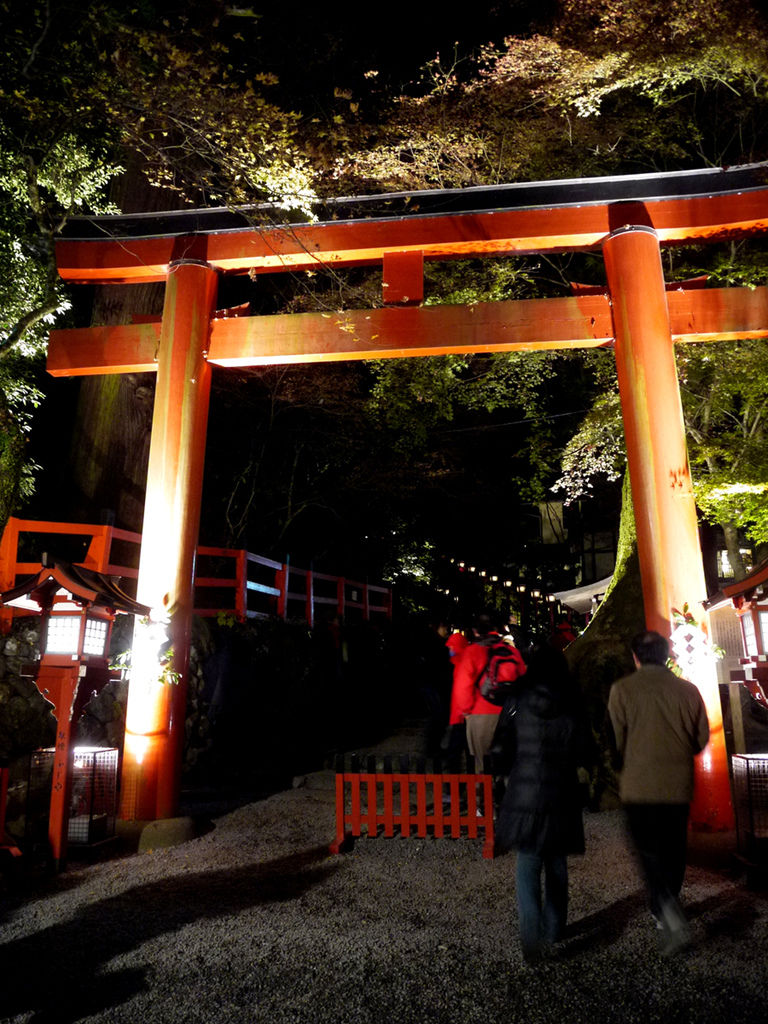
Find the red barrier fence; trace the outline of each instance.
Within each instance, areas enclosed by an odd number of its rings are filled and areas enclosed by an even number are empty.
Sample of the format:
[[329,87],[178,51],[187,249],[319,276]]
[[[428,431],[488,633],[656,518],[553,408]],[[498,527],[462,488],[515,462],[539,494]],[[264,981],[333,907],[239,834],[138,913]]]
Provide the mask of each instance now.
[[[392,618],[392,593],[390,588],[302,569],[243,550],[201,546],[197,550],[195,585],[195,614],[204,617],[231,615],[241,620],[272,615],[284,618],[301,618],[313,626],[318,606],[328,606],[341,617],[358,616],[367,621],[376,615]],[[39,572],[41,561],[19,560],[19,545],[31,534],[37,535],[34,550],[37,557],[46,550],[54,554],[62,545],[62,538],[70,538],[66,543],[86,549],[66,559],[96,571],[121,578],[123,588],[133,596],[132,581],[137,579],[141,534],[109,526],[24,520],[11,517],[0,541],[0,591],[10,589],[23,577]],[[11,609],[0,609],[0,629],[7,632],[13,613]]]
[[392,771],[391,759],[385,757],[382,771],[378,771],[375,758],[368,759],[367,770],[360,770],[359,760],[353,756],[349,770],[341,763],[336,766],[336,837],[330,846],[331,853],[338,853],[354,838],[362,836],[377,837],[381,829],[383,837],[435,837],[483,839],[482,858],[491,859],[494,855],[493,775],[442,771],[436,764],[433,771],[410,770],[409,758],[400,758],[400,771]]

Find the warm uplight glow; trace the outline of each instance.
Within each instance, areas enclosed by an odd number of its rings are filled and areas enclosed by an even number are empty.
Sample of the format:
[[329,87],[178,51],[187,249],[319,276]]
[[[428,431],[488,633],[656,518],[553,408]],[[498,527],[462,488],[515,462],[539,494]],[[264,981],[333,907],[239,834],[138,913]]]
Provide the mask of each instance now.
[[154,733],[164,727],[163,714],[165,703],[161,680],[161,648],[168,643],[167,623],[151,618],[135,621],[130,672],[130,697],[127,710],[126,729],[136,738],[148,733]]
[[707,636],[698,626],[686,622],[678,625],[673,631],[670,637],[670,643],[674,659],[680,667],[684,675],[695,671],[700,664],[706,664],[712,655]]
[[126,729],[125,740],[125,752],[130,754],[133,760],[136,765],[141,765],[143,762],[152,739],[148,736],[136,735]]
[[676,626],[670,637],[670,646],[673,658],[679,667],[683,677],[694,683],[699,690],[706,705],[710,726],[721,721],[722,712],[717,682],[716,659],[707,635],[699,626],[688,622],[683,622]]

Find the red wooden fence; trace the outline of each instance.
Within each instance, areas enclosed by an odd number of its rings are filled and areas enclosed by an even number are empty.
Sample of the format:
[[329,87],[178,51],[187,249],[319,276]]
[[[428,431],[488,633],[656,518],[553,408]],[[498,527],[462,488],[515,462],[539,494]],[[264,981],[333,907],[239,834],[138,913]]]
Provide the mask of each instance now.
[[331,853],[339,853],[350,839],[365,834],[369,837],[377,837],[381,829],[383,837],[401,836],[467,838],[483,837],[482,858],[491,859],[494,855],[493,775],[483,774],[434,771],[411,771],[407,765],[401,764],[401,771],[394,771],[385,763],[383,771],[377,771],[375,764],[370,763],[367,770],[360,770],[354,759],[349,771],[339,764],[336,775],[336,837],[330,846]]
[[[359,615],[368,622],[374,614],[392,618],[392,593],[390,588],[302,569],[243,550],[200,546],[197,550],[195,585],[195,614],[204,617],[231,615],[239,619],[277,615],[283,618],[302,618],[312,627],[319,606],[330,606],[338,616]],[[88,545],[85,554],[73,560],[93,570],[122,578],[124,590],[132,592],[130,581],[138,577],[138,555],[141,542],[141,534],[109,526],[26,520],[11,517],[0,542],[0,592],[12,588],[20,577],[35,574],[41,567],[40,561],[19,561],[20,535],[35,534],[39,537],[34,548],[36,555],[45,550],[46,540],[53,551],[58,536],[81,538]],[[12,609],[0,609],[0,627],[5,632],[10,626]]]

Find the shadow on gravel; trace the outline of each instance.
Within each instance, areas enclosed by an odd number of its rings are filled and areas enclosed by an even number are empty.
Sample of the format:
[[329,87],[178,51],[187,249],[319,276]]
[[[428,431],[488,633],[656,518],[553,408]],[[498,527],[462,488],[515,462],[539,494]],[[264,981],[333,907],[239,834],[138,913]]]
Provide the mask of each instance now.
[[647,912],[647,899],[642,889],[620,899],[596,912],[567,925],[565,936],[565,943],[559,956],[564,959],[579,955],[586,950],[593,950],[597,947],[608,946],[616,942],[633,918],[643,912]]
[[694,903],[684,905],[685,913],[692,922],[707,915],[707,920],[703,922],[704,933],[707,939],[726,937],[743,938],[752,930],[760,915],[754,904],[754,898],[750,894],[727,892],[720,893]]
[[338,858],[330,859],[325,845],[281,858],[234,869],[183,874],[142,885],[86,906],[74,917],[25,938],[0,945],[0,960],[3,976],[0,988],[0,1019],[24,1015],[25,1024],[67,1024],[119,1005],[148,987],[145,970],[133,968],[102,973],[105,964],[148,941],[175,931],[196,920],[236,914],[248,907],[295,899],[331,876],[342,863]]

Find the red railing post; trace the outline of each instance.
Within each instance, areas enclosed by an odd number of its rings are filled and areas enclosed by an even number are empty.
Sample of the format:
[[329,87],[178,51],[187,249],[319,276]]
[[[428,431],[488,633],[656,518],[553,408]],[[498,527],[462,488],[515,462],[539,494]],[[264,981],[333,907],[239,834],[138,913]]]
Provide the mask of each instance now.
[[112,538],[112,528],[106,525],[89,526],[91,533],[91,539],[83,563],[87,567],[98,572],[105,572],[109,564]]
[[238,620],[243,621],[247,618],[247,595],[248,567],[247,552],[244,550],[238,550],[236,554],[236,585],[235,602],[236,616]]
[[286,561],[280,569],[276,570],[275,579],[275,586],[279,591],[279,595],[277,601],[277,616],[285,620],[288,614],[288,594],[290,570],[289,561],[289,556],[286,556]]
[[[19,520],[14,517],[10,517],[7,523],[0,542],[0,592],[10,589],[15,585],[16,569],[18,546]],[[0,633],[6,634],[11,630],[13,611],[4,607],[0,611]]]

